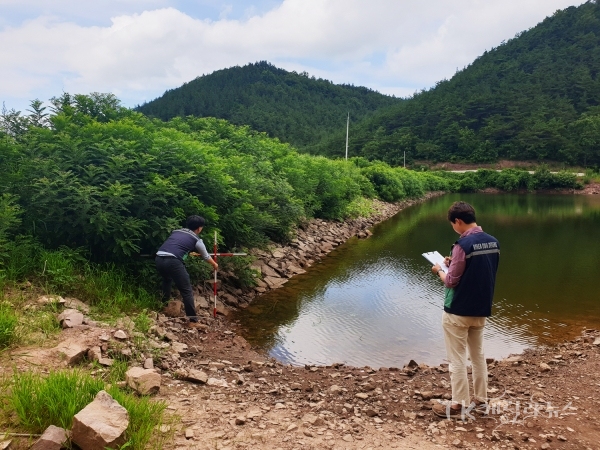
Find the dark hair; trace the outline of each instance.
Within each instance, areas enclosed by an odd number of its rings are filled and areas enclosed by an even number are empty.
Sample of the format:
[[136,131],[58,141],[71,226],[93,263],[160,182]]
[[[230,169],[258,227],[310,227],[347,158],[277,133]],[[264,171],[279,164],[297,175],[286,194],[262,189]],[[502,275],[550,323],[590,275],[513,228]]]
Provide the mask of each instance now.
[[450,222],[455,223],[455,219],[460,219],[466,224],[470,224],[476,222],[476,216],[474,208],[469,204],[465,202],[459,201],[452,204],[448,211],[447,217]]
[[205,219],[203,217],[196,215],[192,215],[187,218],[186,223],[186,227],[191,230],[195,230],[201,227],[204,227],[205,223]]

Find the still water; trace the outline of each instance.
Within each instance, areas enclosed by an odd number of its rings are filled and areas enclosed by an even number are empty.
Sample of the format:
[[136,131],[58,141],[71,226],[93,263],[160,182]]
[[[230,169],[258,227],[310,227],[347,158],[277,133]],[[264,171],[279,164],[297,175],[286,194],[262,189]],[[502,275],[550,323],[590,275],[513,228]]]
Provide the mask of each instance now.
[[441,325],[443,285],[430,271],[430,264],[420,255],[424,252],[436,250],[446,255],[457,237],[446,218],[446,212],[452,201],[463,200],[475,205],[478,225],[500,240],[502,250],[496,288],[493,315],[488,321],[485,334],[486,356],[500,358],[540,343],[556,342],[579,334],[582,327],[598,327],[600,322],[600,198],[595,196],[450,194],[406,209],[373,229],[374,235],[368,240],[351,239],[303,274],[289,281],[284,287],[266,294],[237,316],[247,339],[281,361],[294,364],[328,364],[340,362],[356,366],[401,367],[411,359],[430,364],[444,363],[445,353]]

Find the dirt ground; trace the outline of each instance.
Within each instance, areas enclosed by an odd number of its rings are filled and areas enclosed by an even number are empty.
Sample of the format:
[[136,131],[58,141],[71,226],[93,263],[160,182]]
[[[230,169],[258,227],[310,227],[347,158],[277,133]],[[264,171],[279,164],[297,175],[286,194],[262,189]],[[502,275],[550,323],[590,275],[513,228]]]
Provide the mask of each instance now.
[[[466,409],[463,419],[449,420],[433,416],[431,403],[449,397],[450,389],[447,365],[431,367],[412,361],[402,368],[349,367],[344,365],[294,367],[282,364],[254,350],[238,333],[237,325],[220,315],[216,320],[208,315],[202,319],[205,329],[190,330],[183,327],[182,319],[170,319],[159,315],[148,339],[158,342],[157,334],[165,334],[173,349],[177,342],[188,345],[184,350],[171,351],[167,345],[162,357],[155,360],[156,368],[162,375],[162,385],[156,398],[168,403],[168,412],[181,418],[175,426],[162,428],[162,432],[174,434],[174,439],[165,449],[393,449],[481,448],[504,449],[600,449],[600,331],[586,329],[579,337],[559,345],[536,348],[500,361],[489,361],[490,411],[485,415]],[[0,359],[0,370],[52,369],[65,366],[65,362],[50,349],[18,349]],[[61,341],[76,338],[92,346],[99,342],[99,336],[113,333],[118,326],[92,325],[62,332]],[[192,368],[207,374],[202,382],[191,382],[187,375]],[[15,439],[13,448],[28,448]]]
[[183,428],[177,435],[172,448],[252,448],[269,449],[332,448],[347,449],[390,448],[438,448],[443,447],[532,449],[537,448],[598,449],[600,439],[600,331],[586,330],[580,337],[560,345],[529,350],[524,354],[489,363],[491,409],[487,416],[465,410],[465,420],[445,420],[432,415],[431,403],[449,395],[449,374],[446,366],[429,367],[413,363],[401,368],[347,367],[341,364],[324,367],[292,367],[267,358],[253,351],[237,333],[235,325],[222,319],[206,318],[207,330],[199,333],[178,330],[177,324],[173,324],[172,332],[181,333],[190,347],[195,344],[202,348],[201,353],[184,357],[191,366],[207,371],[210,377],[226,381],[226,386],[195,385],[174,379],[161,390],[160,397],[169,402],[170,408],[182,417]]

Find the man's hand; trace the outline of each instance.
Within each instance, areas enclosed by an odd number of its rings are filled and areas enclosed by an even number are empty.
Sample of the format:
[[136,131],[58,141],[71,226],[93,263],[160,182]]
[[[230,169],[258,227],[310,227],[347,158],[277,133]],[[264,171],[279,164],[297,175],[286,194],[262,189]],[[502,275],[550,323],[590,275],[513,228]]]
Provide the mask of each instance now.
[[452,257],[445,257],[444,260],[444,264],[448,267],[449,267],[452,260]]
[[214,270],[218,270],[218,263],[211,258],[212,259],[208,260],[211,264],[213,266]]
[[438,263],[431,268],[433,274],[438,275],[438,273],[441,269],[441,267]]

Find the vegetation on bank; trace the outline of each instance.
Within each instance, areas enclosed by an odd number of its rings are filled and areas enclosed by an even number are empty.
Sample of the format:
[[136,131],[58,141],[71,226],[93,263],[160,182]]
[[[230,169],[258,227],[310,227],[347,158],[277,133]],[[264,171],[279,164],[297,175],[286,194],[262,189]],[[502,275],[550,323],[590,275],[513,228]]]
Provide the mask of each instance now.
[[[105,311],[152,306],[157,278],[151,260],[142,256],[153,254],[172,229],[179,228],[189,214],[200,214],[208,219],[205,240],[210,248],[213,231],[218,231],[220,248],[237,249],[260,247],[271,241],[286,242],[300,223],[314,217],[338,221],[368,211],[368,199],[377,198],[390,202],[419,197],[430,190],[469,191],[492,186],[504,190],[576,187],[575,176],[566,173],[554,175],[544,168],[532,175],[520,170],[482,171],[475,174],[450,174],[443,172],[416,172],[357,157],[347,161],[300,154],[291,147],[260,133],[213,118],[180,117],[163,122],[122,107],[112,94],[64,95],[54,99],[49,110],[35,100],[27,116],[11,110],[2,115],[0,142],[0,284],[31,278],[47,292],[76,295]],[[248,260],[236,259],[226,270],[237,270],[242,285],[252,283],[252,275],[247,269]],[[208,276],[208,266],[190,260],[191,273],[198,279]]]
[[300,149],[310,151],[311,147],[325,139],[333,132],[346,128],[346,119],[349,112],[352,123],[357,123],[377,110],[404,101],[366,88],[347,85],[337,85],[327,80],[311,77],[306,73],[289,72],[274,66],[265,61],[255,63],[221,70],[197,78],[179,87],[165,92],[161,97],[140,106],[136,109],[148,116],[168,120],[179,116],[214,117],[224,119],[236,125],[247,125],[256,130],[265,132]]

